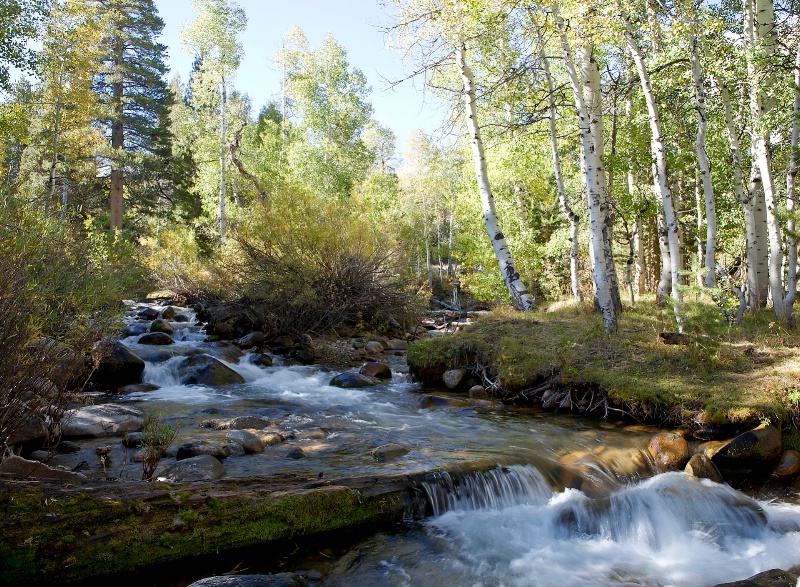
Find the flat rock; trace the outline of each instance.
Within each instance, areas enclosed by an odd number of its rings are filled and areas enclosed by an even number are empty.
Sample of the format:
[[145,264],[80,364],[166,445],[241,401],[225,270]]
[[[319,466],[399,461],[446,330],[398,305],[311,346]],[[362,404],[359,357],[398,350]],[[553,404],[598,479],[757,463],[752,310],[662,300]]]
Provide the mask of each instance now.
[[209,419],[203,421],[198,425],[203,428],[207,428],[215,430],[227,430],[231,428],[231,419],[218,419]]
[[151,332],[140,337],[137,342],[143,345],[154,345],[161,346],[174,344],[174,339],[168,334],[164,332]]
[[53,468],[36,461],[30,461],[16,455],[12,455],[4,459],[0,464],[0,472],[20,476],[27,479],[83,482],[88,479],[82,474]]
[[244,383],[244,378],[238,373],[219,360],[209,355],[204,354],[189,356],[185,364],[178,370],[184,384],[198,384],[212,386],[219,386],[233,384],[240,384]]
[[381,379],[392,379],[392,373],[390,367],[384,363],[374,362],[367,362],[360,368],[359,373],[371,377],[375,377]]
[[103,404],[83,407],[65,412],[61,420],[63,438],[78,438],[116,436],[122,436],[130,432],[140,431],[143,427],[147,417],[143,411],[133,407],[114,404]]
[[214,480],[219,479],[225,476],[225,469],[219,460],[213,456],[209,455],[201,455],[181,460],[164,471],[159,477],[169,481],[178,482],[208,480]]
[[250,429],[263,430],[272,426],[272,422],[268,419],[261,416],[247,415],[234,418],[230,422],[228,427],[232,430],[243,430]]
[[307,587],[308,583],[304,578],[294,573],[282,573],[273,575],[239,575],[219,576],[207,578],[190,584],[189,587]]
[[775,569],[763,572],[744,580],[721,584],[716,585],[715,587],[796,587],[798,580],[798,576],[780,569]]
[[330,381],[329,385],[344,388],[360,388],[374,386],[383,384],[382,380],[375,377],[372,377],[358,373],[347,372],[336,376]]
[[680,469],[684,467],[689,459],[690,455],[687,441],[680,435],[670,432],[663,432],[655,435],[651,438],[648,446],[648,450],[660,471],[672,471]]
[[697,453],[690,458],[685,468],[686,473],[697,478],[703,478],[708,479],[717,483],[723,483],[724,480],[721,474],[710,458],[705,453]]
[[229,454],[224,445],[205,441],[196,441],[183,444],[178,447],[176,454],[176,460],[180,461],[194,457],[204,455],[209,455],[221,460],[227,458]]
[[266,445],[262,438],[257,434],[255,430],[237,429],[228,432],[226,436],[226,440],[236,443],[242,446],[244,452],[248,454],[259,453],[263,451]]
[[408,448],[399,444],[393,443],[383,445],[376,448],[369,454],[379,462],[383,462],[406,455],[411,451]]
[[790,479],[796,476],[800,473],[800,452],[793,450],[785,450],[782,454],[776,467],[773,473],[776,476],[782,479]]
[[132,384],[140,383],[145,366],[144,361],[127,347],[118,341],[108,338],[104,338],[94,344],[91,355],[94,369],[90,380],[93,384],[106,387],[117,387]]

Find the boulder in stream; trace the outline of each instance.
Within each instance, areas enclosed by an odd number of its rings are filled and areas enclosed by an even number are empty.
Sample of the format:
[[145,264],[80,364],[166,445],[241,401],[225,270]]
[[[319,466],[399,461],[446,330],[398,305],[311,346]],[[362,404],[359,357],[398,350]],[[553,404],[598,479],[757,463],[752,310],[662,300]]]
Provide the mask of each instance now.
[[175,343],[174,339],[165,332],[151,332],[140,337],[137,342],[143,345],[170,345]]
[[159,314],[158,310],[149,307],[141,310],[137,313],[137,317],[147,320],[153,320],[157,318]]
[[219,479],[225,476],[225,469],[219,460],[213,456],[209,455],[199,455],[194,457],[181,460],[164,471],[159,477],[174,482],[181,482],[211,480]]
[[261,416],[247,415],[234,418],[229,422],[228,427],[233,430],[243,430],[250,429],[263,430],[272,426],[272,422],[268,419]]
[[174,329],[171,324],[165,320],[160,319],[156,319],[151,323],[150,328],[150,332],[162,332],[166,334],[170,335],[174,333]]
[[173,320],[176,315],[177,311],[173,306],[168,306],[162,310],[161,314],[162,320]]
[[776,476],[781,479],[789,480],[800,474],[800,452],[793,450],[785,450],[782,454],[776,467],[773,473]]
[[226,434],[226,439],[229,441],[241,445],[245,453],[249,454],[262,452],[266,445],[262,438],[257,434],[255,430],[250,430],[243,429],[239,430],[232,430]]
[[798,576],[786,571],[779,569],[774,569],[757,574],[744,580],[721,584],[716,585],[715,587],[796,587],[798,580]]
[[40,462],[34,461],[30,461],[16,455],[12,455],[4,459],[0,464],[0,472],[20,476],[26,479],[37,480],[53,480],[60,481],[83,482],[88,479],[82,474],[54,468]]
[[207,354],[190,356],[184,364],[179,368],[179,373],[184,384],[198,384],[212,386],[219,386],[233,384],[240,384],[244,383],[244,378],[238,373],[217,359]]
[[189,585],[189,587],[307,587],[308,583],[304,578],[294,573],[280,573],[272,575],[240,575],[218,576],[208,578],[200,580]]
[[383,384],[384,382],[376,377],[372,377],[358,373],[346,372],[336,376],[330,381],[329,385],[342,388],[360,388],[374,386]]
[[686,473],[699,479],[708,479],[717,483],[723,483],[724,479],[718,469],[706,454],[701,452],[693,455],[689,460],[685,468]]
[[176,460],[180,461],[203,455],[208,455],[220,460],[227,458],[230,454],[224,445],[205,441],[192,442],[186,443],[178,447],[176,454]]
[[685,466],[690,456],[688,442],[681,436],[671,432],[662,432],[654,435],[651,439],[648,446],[648,450],[660,471],[672,471],[681,469]]
[[392,379],[392,373],[390,367],[384,363],[374,362],[368,362],[363,365],[359,371],[360,374],[381,379]]
[[111,436],[122,436],[130,432],[140,431],[143,427],[146,420],[146,415],[142,410],[129,406],[114,404],[102,404],[82,407],[65,412],[61,420],[62,434],[64,438],[95,438]]
[[366,352],[371,355],[379,354],[384,352],[385,348],[381,342],[372,340],[366,343],[365,346]]
[[241,348],[248,348],[262,346],[266,340],[266,336],[264,332],[260,331],[256,331],[250,333],[235,341],[236,345]]
[[7,440],[9,446],[20,445],[26,445],[30,451],[33,447],[38,448],[42,446],[49,436],[48,429],[43,419],[39,416],[34,414],[13,430]]
[[103,387],[117,387],[132,384],[140,383],[145,366],[144,361],[127,347],[118,341],[110,338],[104,338],[94,344],[91,355],[94,369],[91,379],[91,383]]
[[763,425],[737,436],[718,449],[711,459],[723,471],[746,473],[753,470],[757,470],[772,466],[781,454],[782,442],[782,436],[779,429],[771,425]]
[[407,447],[394,443],[379,446],[370,453],[375,460],[379,462],[383,462],[403,456],[409,453],[410,451]]

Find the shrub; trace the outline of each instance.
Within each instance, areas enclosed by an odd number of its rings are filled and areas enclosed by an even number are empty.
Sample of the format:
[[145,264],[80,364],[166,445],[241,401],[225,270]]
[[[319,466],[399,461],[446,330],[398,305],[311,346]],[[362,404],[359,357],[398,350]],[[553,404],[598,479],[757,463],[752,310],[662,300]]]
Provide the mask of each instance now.
[[151,480],[160,461],[166,452],[170,445],[175,439],[179,431],[179,425],[173,425],[165,421],[158,415],[150,413],[143,429],[142,445],[142,458],[143,480]]

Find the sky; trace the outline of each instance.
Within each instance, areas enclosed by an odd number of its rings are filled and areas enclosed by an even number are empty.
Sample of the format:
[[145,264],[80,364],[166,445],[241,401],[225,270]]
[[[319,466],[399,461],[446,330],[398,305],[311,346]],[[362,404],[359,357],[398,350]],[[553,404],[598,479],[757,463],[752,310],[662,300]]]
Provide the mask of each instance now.
[[[235,81],[236,89],[250,96],[255,113],[271,100],[279,101],[281,74],[273,60],[281,45],[283,34],[293,26],[302,27],[312,47],[319,47],[327,33],[331,33],[346,50],[351,67],[361,69],[372,89],[371,99],[376,120],[393,130],[397,138],[397,152],[402,155],[409,134],[413,129],[422,128],[429,134],[438,130],[445,115],[441,103],[423,91],[421,79],[405,82],[391,89],[390,82],[406,77],[411,72],[411,64],[404,66],[400,53],[386,48],[386,38],[380,27],[388,24],[389,16],[376,0],[238,0],[238,4],[245,10],[248,19],[247,28],[239,37],[245,53]],[[185,83],[188,79],[193,57],[182,51],[180,40],[180,25],[195,18],[191,0],[154,0],[165,25],[161,40],[169,49],[170,78],[177,72]]]

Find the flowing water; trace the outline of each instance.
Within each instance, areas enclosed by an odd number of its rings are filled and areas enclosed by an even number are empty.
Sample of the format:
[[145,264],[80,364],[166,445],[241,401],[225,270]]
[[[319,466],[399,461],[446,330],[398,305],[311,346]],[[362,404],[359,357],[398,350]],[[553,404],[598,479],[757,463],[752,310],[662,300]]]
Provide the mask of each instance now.
[[[796,495],[784,494],[781,501],[758,501],[725,485],[696,480],[681,473],[654,474],[645,446],[655,428],[603,422],[499,405],[441,393],[429,396],[408,378],[402,358],[392,358],[393,378],[388,384],[366,389],[342,389],[328,385],[336,373],[275,358],[274,367],[260,368],[231,346],[203,342],[205,335],[192,323],[174,323],[176,344],[165,347],[140,346],[135,335],[122,341],[146,360],[145,381],[160,386],[157,390],[113,398],[181,423],[178,443],[200,439],[224,442],[225,432],[200,428],[203,419],[254,414],[268,417],[288,440],[257,454],[225,459],[229,477],[280,473],[329,478],[420,472],[467,463],[485,463],[480,472],[428,474],[421,486],[429,502],[430,518],[408,524],[401,532],[375,534],[352,546],[298,561],[297,566],[315,570],[309,576],[313,585],[344,586],[475,586],[708,585],[745,578],[767,569],[800,566],[800,509]],[[245,384],[214,387],[181,384],[179,369],[186,355],[199,352],[215,355],[244,377]],[[401,444],[410,451],[404,456],[378,463],[370,451],[388,443]],[[300,446],[308,457],[296,460],[286,458],[289,449]],[[111,462],[121,464],[127,455],[115,444]],[[119,472],[122,477],[136,477],[139,471],[126,465]]]

